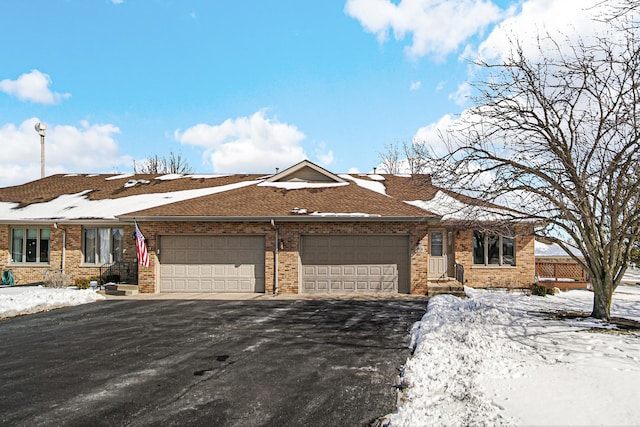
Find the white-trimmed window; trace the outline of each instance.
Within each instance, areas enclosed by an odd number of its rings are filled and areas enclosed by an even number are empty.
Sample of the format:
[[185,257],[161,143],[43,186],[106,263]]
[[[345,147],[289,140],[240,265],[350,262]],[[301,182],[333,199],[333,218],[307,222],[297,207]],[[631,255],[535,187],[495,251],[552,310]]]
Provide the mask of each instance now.
[[95,264],[100,265],[123,261],[123,252],[124,230],[121,228],[83,228],[83,238],[84,264]]
[[50,260],[50,228],[12,228],[11,233],[11,263],[39,263],[48,264]]
[[509,232],[505,234],[490,233],[475,231],[473,233],[473,261],[474,265],[493,265],[516,266],[515,251],[515,238],[513,232]]

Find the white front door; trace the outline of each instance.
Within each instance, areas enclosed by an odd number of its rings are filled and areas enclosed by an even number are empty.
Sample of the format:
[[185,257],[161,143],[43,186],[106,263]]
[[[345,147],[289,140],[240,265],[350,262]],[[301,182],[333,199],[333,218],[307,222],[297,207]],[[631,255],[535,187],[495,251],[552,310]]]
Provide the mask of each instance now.
[[446,230],[435,230],[430,232],[429,243],[428,277],[431,279],[439,279],[448,277],[447,236]]

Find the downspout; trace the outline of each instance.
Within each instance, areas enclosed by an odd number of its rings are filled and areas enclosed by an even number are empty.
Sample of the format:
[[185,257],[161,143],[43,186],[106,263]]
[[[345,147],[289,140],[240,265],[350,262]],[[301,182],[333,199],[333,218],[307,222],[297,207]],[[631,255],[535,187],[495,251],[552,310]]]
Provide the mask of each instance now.
[[275,221],[271,218],[271,225],[275,232],[274,266],[274,285],[273,294],[277,294],[278,290],[278,262],[279,240],[279,231],[275,225]]
[[66,257],[66,228],[61,229],[63,233],[62,240],[62,246],[61,265],[61,271],[64,275],[65,271]]
[[59,228],[57,223],[54,223],[53,225],[55,229],[60,229],[62,232],[62,240],[61,259],[61,273],[65,274],[66,246],[66,228]]

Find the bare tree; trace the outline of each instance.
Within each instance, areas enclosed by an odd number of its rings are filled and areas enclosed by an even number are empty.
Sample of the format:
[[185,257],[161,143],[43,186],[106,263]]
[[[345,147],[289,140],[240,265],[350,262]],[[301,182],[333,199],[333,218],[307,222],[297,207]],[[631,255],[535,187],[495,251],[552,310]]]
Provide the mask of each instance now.
[[183,157],[181,153],[177,154],[171,151],[168,159],[155,154],[148,157],[138,164],[134,161],[133,168],[135,174],[166,174],[170,173],[183,174],[193,173],[193,169],[189,164],[187,160]]
[[410,143],[403,141],[402,146],[407,163],[410,174],[421,174],[426,172],[427,166],[427,145],[415,140]]
[[640,41],[634,28],[617,26],[615,34],[597,38],[591,42],[568,42],[570,46],[547,37],[539,39],[536,55],[527,58],[519,42],[513,42],[511,55],[497,63],[481,62],[477,64],[486,74],[474,85],[479,94],[475,99],[475,107],[465,112],[458,121],[458,126],[447,134],[448,154],[430,159],[438,163],[434,178],[447,187],[461,191],[473,190],[473,195],[488,201],[508,199],[531,220],[538,224],[536,233],[558,244],[570,254],[575,247],[582,256],[571,256],[589,272],[594,292],[592,317],[609,320],[612,295],[627,269],[632,249],[638,245],[640,229]]
[[391,174],[397,174],[401,172],[401,165],[400,152],[398,146],[395,144],[386,144],[385,147],[385,151],[379,154],[381,162],[380,166],[381,172]]
[[427,170],[427,155],[428,147],[420,141],[415,140],[411,143],[404,141],[401,143],[393,143],[385,145],[385,151],[379,154],[382,172],[392,174],[404,173],[417,174],[424,174]]

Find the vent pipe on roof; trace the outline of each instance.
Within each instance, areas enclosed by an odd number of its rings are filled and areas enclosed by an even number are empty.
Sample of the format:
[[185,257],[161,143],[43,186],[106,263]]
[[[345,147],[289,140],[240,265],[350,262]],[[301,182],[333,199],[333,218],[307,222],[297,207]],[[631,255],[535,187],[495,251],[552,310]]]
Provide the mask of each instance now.
[[278,174],[279,173],[279,169],[277,166],[275,169],[275,174]]
[[377,168],[375,167],[373,167],[373,174],[377,174],[376,173]]

